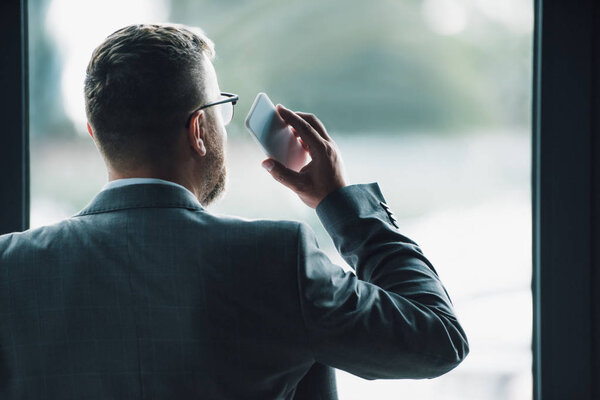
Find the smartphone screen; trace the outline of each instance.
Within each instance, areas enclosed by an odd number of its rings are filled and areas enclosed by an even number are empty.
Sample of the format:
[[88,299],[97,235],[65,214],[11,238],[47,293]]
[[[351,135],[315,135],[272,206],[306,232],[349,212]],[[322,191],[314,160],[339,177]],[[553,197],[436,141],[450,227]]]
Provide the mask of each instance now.
[[259,93],[254,102],[246,119],[246,127],[255,138],[267,156],[273,158],[289,168],[298,171],[307,163],[309,159],[308,152],[304,149],[287,124],[281,118],[277,112],[275,107],[271,101],[265,93]]

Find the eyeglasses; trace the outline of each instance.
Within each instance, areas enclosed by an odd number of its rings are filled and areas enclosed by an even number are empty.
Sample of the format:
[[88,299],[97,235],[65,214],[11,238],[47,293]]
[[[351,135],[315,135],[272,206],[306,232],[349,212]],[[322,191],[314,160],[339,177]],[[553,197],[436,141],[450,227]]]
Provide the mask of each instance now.
[[216,102],[210,103],[202,106],[194,110],[189,116],[185,126],[188,128],[193,114],[201,110],[209,107],[218,105],[219,107],[224,125],[228,125],[231,121],[233,117],[234,113],[234,106],[239,99],[238,95],[232,93],[220,92],[222,99]]

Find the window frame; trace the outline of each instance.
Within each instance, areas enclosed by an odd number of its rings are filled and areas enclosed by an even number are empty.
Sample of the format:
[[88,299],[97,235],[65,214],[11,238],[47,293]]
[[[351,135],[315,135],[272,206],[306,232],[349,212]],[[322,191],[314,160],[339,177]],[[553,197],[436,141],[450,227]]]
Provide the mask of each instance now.
[[598,291],[593,287],[600,287],[599,272],[600,251],[594,244],[598,242],[600,190],[600,150],[598,137],[599,117],[597,113],[599,86],[598,59],[599,32],[593,21],[599,19],[598,6],[593,0],[570,2],[565,0],[551,1],[535,0],[532,132],[532,147],[533,275],[532,283],[533,305],[533,367],[534,399],[588,399],[599,398],[598,381],[592,378],[599,374],[598,332]]
[[3,57],[0,67],[0,117],[3,131],[0,135],[0,171],[2,171],[2,180],[0,202],[0,234],[29,229],[30,188],[29,169],[29,147],[28,48],[27,0],[3,0],[0,4],[0,40]]

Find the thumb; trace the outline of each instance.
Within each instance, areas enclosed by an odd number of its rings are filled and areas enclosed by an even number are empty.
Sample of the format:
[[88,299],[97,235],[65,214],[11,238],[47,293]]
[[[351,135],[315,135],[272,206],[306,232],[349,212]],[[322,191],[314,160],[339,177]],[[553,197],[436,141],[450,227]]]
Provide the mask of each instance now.
[[273,159],[267,159],[262,162],[262,166],[277,180],[289,188],[295,191],[297,190],[300,179],[300,175],[296,172],[292,170],[287,168],[277,161]]

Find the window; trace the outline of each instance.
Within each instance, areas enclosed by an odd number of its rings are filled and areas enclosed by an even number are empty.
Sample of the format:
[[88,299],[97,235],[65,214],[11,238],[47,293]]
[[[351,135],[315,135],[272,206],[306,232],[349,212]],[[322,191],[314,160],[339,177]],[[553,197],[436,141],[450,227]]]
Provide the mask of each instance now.
[[458,369],[434,381],[366,381],[339,371],[338,388],[341,399],[365,398],[392,399],[398,397],[432,399],[523,399],[531,397],[531,310],[530,119],[533,5],[525,0],[453,0],[281,2],[239,0],[227,2],[153,0],[144,2],[55,0],[30,0],[31,208],[31,227],[54,222],[79,211],[107,181],[104,165],[85,129],[83,101],[83,74],[92,51],[110,32],[130,23],[168,21],[200,26],[216,43],[217,57],[215,64],[222,90],[240,93],[235,120],[229,127],[229,188],[227,196],[213,210],[250,217],[299,219],[309,222],[317,232],[321,244],[335,261],[343,265],[313,212],[260,168],[263,157],[243,126],[243,118],[257,92],[266,91],[274,101],[319,115],[339,145],[352,183],[378,181],[405,234],[418,242],[436,267],[451,296],[471,343],[471,354]]

